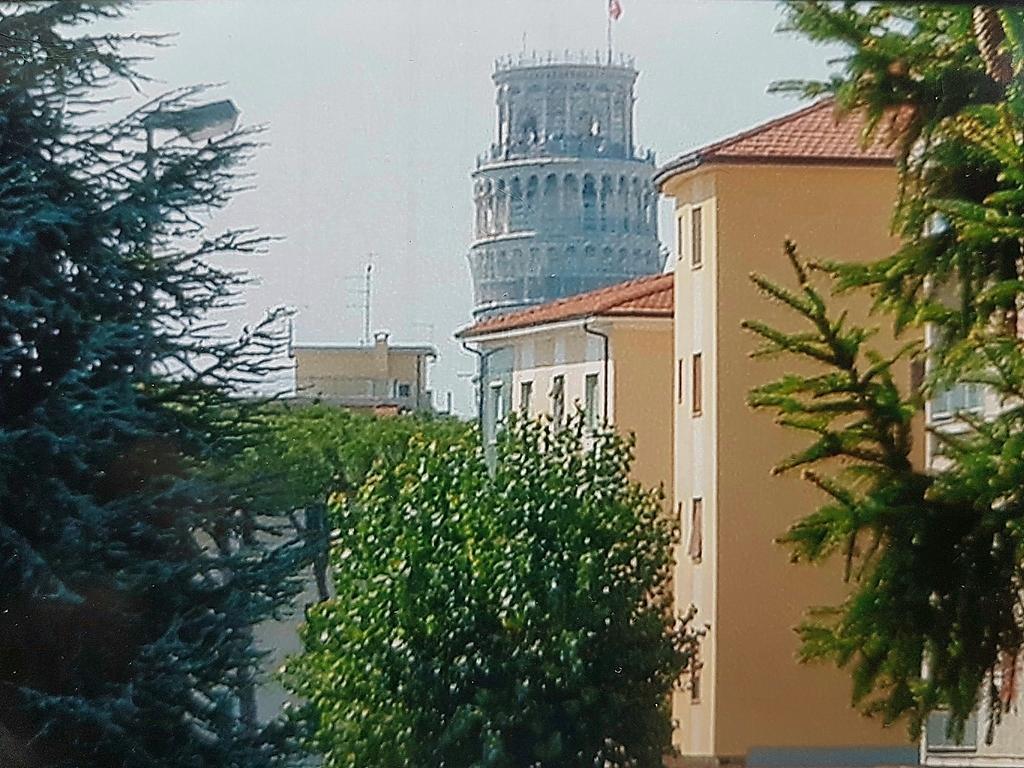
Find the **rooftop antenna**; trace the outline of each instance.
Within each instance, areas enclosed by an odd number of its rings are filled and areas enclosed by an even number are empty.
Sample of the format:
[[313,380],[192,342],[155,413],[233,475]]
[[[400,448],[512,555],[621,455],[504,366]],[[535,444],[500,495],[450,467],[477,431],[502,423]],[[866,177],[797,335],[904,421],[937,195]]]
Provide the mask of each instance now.
[[363,338],[362,343],[368,346],[371,342],[371,297],[373,258],[372,251],[368,256],[365,272],[365,278],[363,294]]
[[372,276],[374,253],[370,252],[362,275],[350,275],[344,279],[349,280],[362,280],[361,288],[348,288],[349,292],[357,294],[360,299],[359,305],[354,303],[346,305],[350,308],[360,308],[362,313],[363,327],[360,341],[361,345],[368,345],[372,343],[371,330],[371,320]]

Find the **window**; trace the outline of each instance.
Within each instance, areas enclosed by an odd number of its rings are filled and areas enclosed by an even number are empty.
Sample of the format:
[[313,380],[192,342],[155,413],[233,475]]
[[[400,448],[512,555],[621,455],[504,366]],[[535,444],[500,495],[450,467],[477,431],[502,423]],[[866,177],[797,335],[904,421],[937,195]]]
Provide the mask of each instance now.
[[551,411],[553,422],[556,428],[560,428],[563,424],[565,412],[564,375],[558,375],[553,378],[551,391],[552,409]]
[[702,353],[694,353],[692,357],[692,370],[691,374],[692,388],[692,412],[694,416],[702,414]]
[[401,398],[409,398],[411,395],[411,384],[398,384],[398,396]]
[[962,740],[958,743],[956,739],[948,734],[949,718],[946,712],[939,711],[930,713],[925,725],[927,747],[928,751],[975,751],[977,747],[977,733],[978,727],[976,714],[972,713],[966,722]]
[[937,390],[931,400],[931,412],[932,418],[939,419],[953,418],[958,412],[976,412],[981,410],[983,406],[983,389],[981,385],[970,383],[959,383],[947,389]]
[[526,416],[530,416],[533,385],[533,381],[523,381],[520,385],[520,400],[519,407],[520,413]]
[[585,378],[585,415],[587,428],[592,430],[596,428],[598,424],[598,374],[587,374]]
[[[958,412],[979,412],[983,409],[984,401],[984,386],[974,383],[957,383],[945,388],[936,388],[929,402],[930,410],[930,417],[935,420],[944,420],[953,419]],[[935,353],[946,344],[945,335],[939,328],[932,326],[928,330],[930,352]]]
[[685,388],[685,362],[683,358],[677,359],[677,402],[681,404],[683,403]]
[[703,239],[702,208],[696,207],[691,210],[691,267],[698,268],[702,265],[703,257]]
[[701,680],[702,664],[695,653],[691,658],[689,669],[689,677],[690,697],[691,703],[696,704],[700,703],[701,697]]
[[503,419],[505,412],[505,394],[503,384],[499,381],[491,382],[492,402],[492,422],[494,426],[494,433],[496,435]]
[[703,499],[699,497],[694,497],[691,503],[691,516],[689,529],[688,552],[689,557],[695,562],[700,562],[702,558],[703,520]]
[[677,236],[677,241],[676,245],[677,249],[677,258],[681,260],[684,254],[684,239],[685,235],[684,226],[684,219],[683,215],[679,215],[676,220],[677,228],[676,234]]

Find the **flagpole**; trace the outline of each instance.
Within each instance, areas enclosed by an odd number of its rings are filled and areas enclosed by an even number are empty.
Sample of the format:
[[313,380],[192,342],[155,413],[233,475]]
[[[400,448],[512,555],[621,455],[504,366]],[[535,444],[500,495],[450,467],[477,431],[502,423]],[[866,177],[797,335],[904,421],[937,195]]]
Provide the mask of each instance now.
[[606,9],[607,23],[607,62],[610,66],[612,62],[612,15],[609,8]]

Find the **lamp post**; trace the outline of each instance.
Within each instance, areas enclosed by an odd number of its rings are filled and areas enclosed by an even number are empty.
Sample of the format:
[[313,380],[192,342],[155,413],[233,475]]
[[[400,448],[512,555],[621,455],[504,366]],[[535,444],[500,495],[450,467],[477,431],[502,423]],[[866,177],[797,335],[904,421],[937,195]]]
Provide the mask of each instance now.
[[[158,109],[152,112],[141,121],[146,133],[146,151],[145,156],[147,180],[151,183],[156,180],[156,157],[154,136],[157,130],[172,131],[196,144],[233,131],[237,125],[240,112],[231,100],[221,100],[191,107],[176,109]],[[146,248],[149,255],[153,253],[153,221],[148,219],[146,231]],[[144,369],[147,373],[152,371],[152,350],[147,350]],[[155,189],[151,188],[149,193],[151,202],[150,215],[154,214],[156,206]]]
[[[237,125],[240,112],[231,100],[221,100],[191,107],[176,109],[157,109],[142,119],[142,125],[146,133],[146,177],[150,184],[157,180],[155,133],[160,130],[170,131],[186,138],[193,144],[198,144],[233,131]],[[249,669],[244,671],[239,693],[239,719],[249,728],[255,728],[257,718],[255,673]],[[149,220],[146,234],[146,246],[150,257],[153,251],[153,224]],[[156,189],[150,186],[151,215],[155,215],[156,203]],[[152,349],[149,349],[145,363],[146,371],[152,371]],[[217,546],[223,550],[231,545],[225,541],[218,541]],[[251,627],[248,631],[251,639]]]

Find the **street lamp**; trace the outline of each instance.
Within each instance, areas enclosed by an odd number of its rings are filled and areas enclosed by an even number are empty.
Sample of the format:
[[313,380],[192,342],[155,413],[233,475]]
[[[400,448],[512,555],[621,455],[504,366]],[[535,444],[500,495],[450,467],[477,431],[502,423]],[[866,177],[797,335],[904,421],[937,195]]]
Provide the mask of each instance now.
[[[195,106],[178,109],[158,109],[145,116],[141,121],[146,133],[146,151],[145,156],[147,181],[151,183],[156,180],[156,157],[154,135],[157,130],[169,130],[187,138],[191,143],[199,143],[233,131],[237,125],[240,112],[232,101],[227,99]],[[146,249],[152,257],[153,245],[152,221],[147,222]],[[156,209],[156,190],[151,188],[149,192],[151,205]],[[144,362],[145,370],[152,371],[151,351]]]
[[240,113],[232,100],[222,100],[192,107],[172,110],[159,109],[146,116],[142,121],[147,133],[147,147],[152,150],[152,136],[156,129],[174,130],[196,144],[235,129]]
[[240,112],[231,100],[221,100],[192,107],[170,110],[158,109],[143,118],[142,124],[146,132],[146,173],[152,179],[155,173],[155,158],[154,135],[157,130],[170,130],[184,136],[194,144],[233,131],[237,125]]

